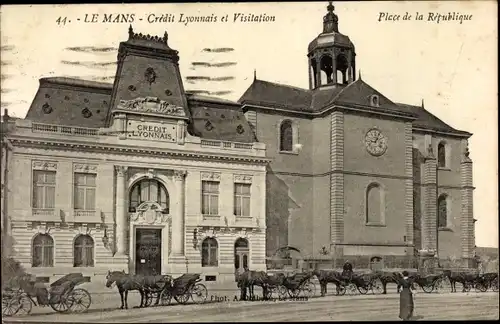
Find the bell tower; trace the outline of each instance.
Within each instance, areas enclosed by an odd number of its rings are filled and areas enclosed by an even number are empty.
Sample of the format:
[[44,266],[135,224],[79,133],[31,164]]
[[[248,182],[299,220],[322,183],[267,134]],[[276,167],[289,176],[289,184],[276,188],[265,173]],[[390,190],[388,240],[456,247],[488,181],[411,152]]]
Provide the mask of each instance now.
[[323,19],[323,32],[316,37],[308,46],[309,85],[311,90],[324,86],[340,86],[348,84],[355,81],[355,48],[349,37],[340,33],[338,26],[338,17],[334,12],[335,8],[330,1],[327,7],[327,12]]

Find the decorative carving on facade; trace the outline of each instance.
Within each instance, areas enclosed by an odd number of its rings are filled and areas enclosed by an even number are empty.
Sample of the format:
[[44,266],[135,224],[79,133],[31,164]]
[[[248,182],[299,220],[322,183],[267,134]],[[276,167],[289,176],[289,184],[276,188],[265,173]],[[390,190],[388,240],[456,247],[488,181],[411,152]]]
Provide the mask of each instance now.
[[152,179],[156,177],[156,173],[154,169],[148,169],[146,175],[147,178]]
[[125,176],[127,174],[128,168],[129,167],[123,166],[115,166],[116,172],[117,170],[117,175],[120,176]]
[[85,164],[78,163],[74,163],[73,166],[74,171],[77,172],[92,173],[96,173],[97,171],[97,165]]
[[153,68],[149,67],[146,70],[144,75],[146,82],[148,82],[150,85],[156,81],[156,79],[157,75]]
[[217,172],[201,172],[201,180],[210,181],[220,181],[221,177],[221,174]]
[[95,230],[95,225],[91,224],[83,223],[69,223],[68,225],[72,224],[71,225],[69,228],[74,231],[78,234],[83,235],[92,235],[93,230]]
[[187,171],[185,170],[175,170],[173,171],[174,179],[177,181],[183,181],[187,174]]
[[130,111],[134,111],[146,113],[156,113],[180,117],[186,117],[183,107],[177,106],[160,99],[157,97],[142,97],[129,100],[121,100],[116,108]]
[[428,157],[432,157],[434,156],[432,144],[429,144],[427,149],[427,153]]
[[470,153],[469,149],[469,145],[467,141],[466,143],[465,150],[464,149],[464,154],[466,158],[469,158]]
[[249,175],[234,175],[234,182],[237,183],[252,183],[252,181],[253,177]]
[[57,164],[56,162],[48,161],[41,161],[37,160],[32,162],[32,168],[35,170],[41,170],[56,171],[57,169]]
[[171,215],[164,213],[162,208],[158,203],[154,202],[145,202],[138,206],[135,213],[130,213],[130,221],[134,222],[138,224],[166,224],[171,222]]
[[38,233],[43,234],[50,234],[51,230],[55,228],[55,224],[54,223],[50,223],[42,222],[40,223],[32,223],[32,225],[31,227],[38,230]]

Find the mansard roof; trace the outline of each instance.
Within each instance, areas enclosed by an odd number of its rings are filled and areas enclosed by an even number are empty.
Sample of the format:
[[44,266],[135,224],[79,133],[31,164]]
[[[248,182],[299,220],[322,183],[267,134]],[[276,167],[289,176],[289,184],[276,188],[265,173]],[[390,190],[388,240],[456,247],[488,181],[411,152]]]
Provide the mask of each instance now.
[[[272,110],[280,109],[298,113],[304,113],[312,116],[322,112],[333,106],[364,107],[374,112],[396,114],[415,119],[413,122],[414,127],[422,128],[428,130],[456,133],[458,135],[471,135],[470,133],[457,130],[445,123],[428,111],[421,107],[393,102],[381,93],[361,79],[356,80],[348,85],[327,86],[311,90],[255,79],[238,101],[243,105],[249,105],[258,106]],[[376,107],[370,105],[371,95],[377,95],[379,99],[379,105]]]
[[[26,119],[42,123],[95,128],[106,127],[106,118],[110,108],[111,94],[113,90],[113,84],[61,77],[41,78],[38,90],[27,114]],[[257,141],[249,124],[241,110],[241,105],[232,101],[186,93],[188,108],[191,116],[188,126],[188,131],[193,135],[208,139],[250,143]]]

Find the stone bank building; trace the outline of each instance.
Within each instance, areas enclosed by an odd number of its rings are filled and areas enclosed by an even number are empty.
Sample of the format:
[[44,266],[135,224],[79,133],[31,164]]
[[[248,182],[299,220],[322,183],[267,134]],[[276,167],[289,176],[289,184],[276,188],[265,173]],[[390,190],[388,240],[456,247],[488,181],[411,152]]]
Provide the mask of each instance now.
[[41,79],[39,88],[25,119],[10,120],[4,115],[2,165],[2,235],[11,238],[9,253],[23,264],[29,272],[42,276],[57,276],[76,271],[89,275],[103,274],[109,269],[125,270],[131,273],[202,273],[205,280],[234,280],[234,273],[247,267],[253,270],[266,270],[266,258],[272,258],[280,248],[292,247],[299,252],[305,267],[330,267],[349,259],[359,268],[381,266],[413,266],[417,259],[435,261],[452,257],[459,258],[464,266],[471,266],[474,252],[474,236],[472,166],[467,147],[470,133],[454,129],[420,106],[397,103],[386,97],[356,75],[356,55],[354,43],[338,29],[338,18],[331,3],[323,20],[323,30],[307,47],[309,90],[255,79],[239,100],[235,102],[188,93],[184,89],[178,65],[179,54],[168,45],[167,38],[138,34],[130,28],[128,40],[119,44],[116,80],[111,84],[56,77]]

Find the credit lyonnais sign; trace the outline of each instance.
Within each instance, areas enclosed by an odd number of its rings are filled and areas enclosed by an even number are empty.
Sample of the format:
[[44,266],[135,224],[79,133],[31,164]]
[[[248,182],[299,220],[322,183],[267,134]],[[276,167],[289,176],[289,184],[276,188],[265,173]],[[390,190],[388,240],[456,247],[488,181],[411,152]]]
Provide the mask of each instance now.
[[171,142],[176,142],[177,138],[177,125],[172,124],[149,123],[134,121],[128,121],[127,125],[128,137],[138,139],[153,140]]

